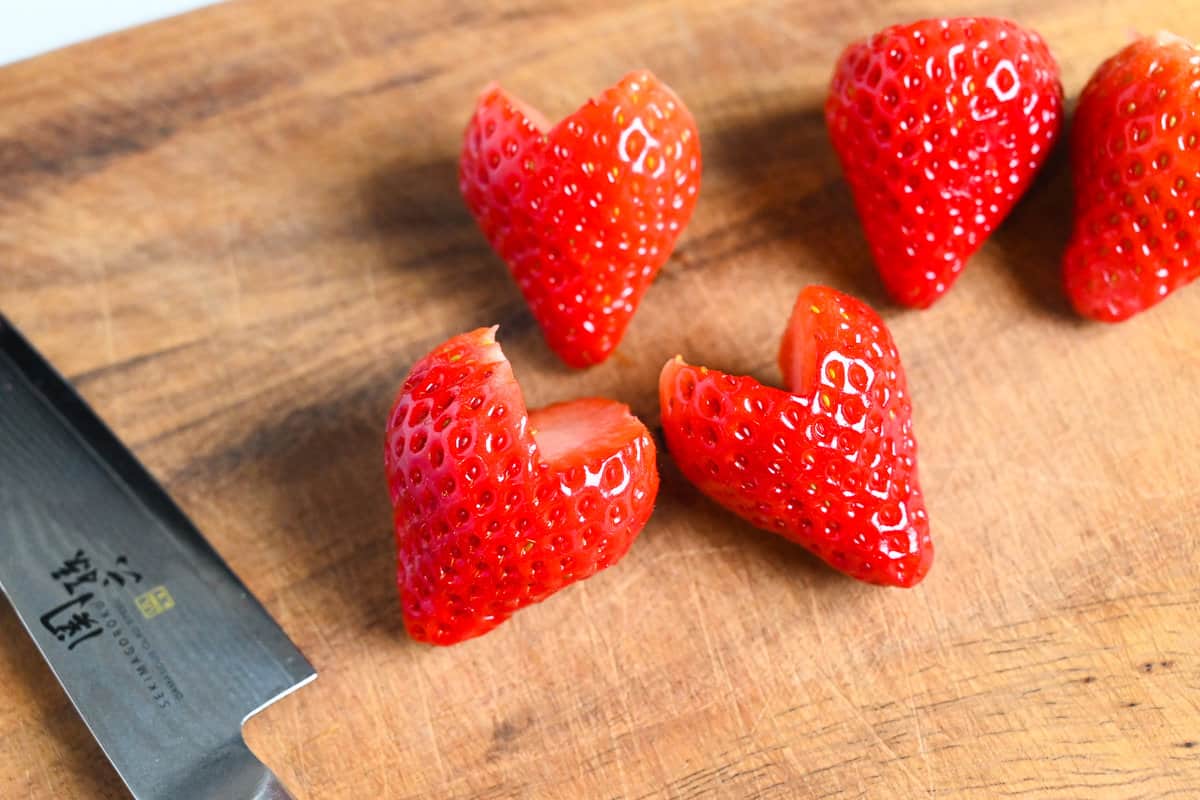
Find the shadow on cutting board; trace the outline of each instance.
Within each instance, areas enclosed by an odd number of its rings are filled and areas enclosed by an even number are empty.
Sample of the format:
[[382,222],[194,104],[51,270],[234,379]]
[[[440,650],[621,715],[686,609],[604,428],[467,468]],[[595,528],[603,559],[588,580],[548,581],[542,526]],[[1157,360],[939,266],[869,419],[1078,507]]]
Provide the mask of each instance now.
[[267,527],[281,563],[301,561],[293,570],[304,577],[291,584],[300,604],[308,608],[310,620],[335,620],[337,625],[326,625],[315,640],[328,647],[370,632],[401,642],[409,642],[403,628],[396,588],[392,517],[383,468],[383,428],[394,392],[391,375],[364,374],[364,384],[334,392],[314,404],[294,409],[277,421],[260,428],[237,448],[255,456],[240,478],[255,495],[266,498],[271,518]]
[[[49,732],[60,745],[53,750],[56,762],[26,764],[28,796],[51,796],[50,792],[62,789],[64,781],[96,798],[122,798],[127,796],[122,782],[75,710],[32,640],[26,633],[10,604],[0,594],[0,639],[6,643],[0,653],[0,666],[4,675],[14,677],[14,690],[28,696],[28,702],[18,700],[13,706],[34,710],[34,717],[21,722]],[[47,794],[34,794],[34,786],[40,786]],[[34,783],[34,776],[41,778],[40,783]],[[64,780],[63,773],[72,777]]]
[[[758,576],[749,578],[756,582],[774,573],[782,573],[810,590],[822,590],[829,586],[852,580],[839,574],[801,546],[769,531],[760,530],[707,498],[685,478],[667,452],[659,430],[655,440],[659,448],[660,491],[655,511],[642,535],[653,537],[656,520],[667,526],[686,529],[697,546],[705,545],[715,550],[729,548],[745,555],[748,568]],[[638,558],[637,543],[625,559],[630,560]],[[693,520],[699,515],[712,524],[696,525]],[[675,521],[681,516],[692,520]]]
[[[823,108],[819,105],[756,116],[739,124],[703,133],[705,172],[727,195],[742,196],[753,211],[748,219],[735,223],[740,230],[731,239],[731,248],[742,249],[773,241],[782,241],[795,250],[796,288],[818,282],[858,296],[880,310],[891,306],[876,272],[851,196],[826,131]],[[700,257],[707,257],[702,240],[695,245]],[[727,180],[737,181],[737,185],[725,186]]]
[[1008,217],[994,233],[990,239],[1002,253],[1006,268],[1010,270],[1018,290],[1032,308],[1061,320],[1082,322],[1069,303],[1064,290],[1062,276],[1062,259],[1072,228],[1072,201],[1070,168],[1064,133],[1062,138],[1027,192]]
[[443,153],[428,161],[399,160],[382,166],[366,178],[362,188],[362,197],[370,229],[364,234],[403,239],[406,251],[414,250],[433,256],[451,252],[456,258],[477,261],[493,258],[490,248],[478,230],[459,192],[457,159]]
[[435,284],[440,296],[427,298],[447,308],[446,318],[453,317],[451,306],[458,298],[480,298],[484,301],[461,309],[462,329],[449,332],[448,336],[482,326],[500,324],[500,340],[511,360],[524,367],[565,374],[570,372],[549,350],[520,292],[501,259],[493,251],[468,210],[458,188],[457,154],[415,163],[404,161],[384,165],[366,180],[361,192],[370,235],[380,239],[387,248],[394,241],[395,260],[388,258],[390,268],[419,278],[418,271],[444,272],[437,281],[424,281],[421,285]]

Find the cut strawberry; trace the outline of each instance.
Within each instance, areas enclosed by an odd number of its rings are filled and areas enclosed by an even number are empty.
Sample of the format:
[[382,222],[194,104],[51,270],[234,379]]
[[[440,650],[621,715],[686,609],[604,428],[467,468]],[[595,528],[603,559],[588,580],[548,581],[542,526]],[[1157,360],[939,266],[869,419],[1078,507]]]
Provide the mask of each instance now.
[[683,474],[710,498],[757,526],[800,543],[838,570],[863,581],[907,587],[917,584],[929,570],[933,556],[926,512],[917,477],[916,448],[903,369],[891,335],[877,314],[858,300],[825,287],[809,287],[800,293],[780,349],[780,366],[792,391],[766,386],[753,379],[688,365],[679,357],[665,364],[660,377],[660,395],[665,439]]
[[495,251],[507,263],[550,347],[570,366],[583,367],[602,362],[619,343],[642,296],[670,254],[676,240],[690,219],[698,194],[701,166],[698,134],[692,116],[674,93],[647,71],[632,73],[552,128],[541,115],[494,85],[485,89],[466,131],[460,164],[460,188],[468,206]]
[[587,399],[558,404],[527,414],[522,394],[492,328],[460,335],[439,346],[414,366],[399,393],[387,426],[386,471],[394,509],[401,602],[406,628],[416,640],[447,645],[485,633],[508,618],[515,610],[542,600],[567,585],[590,576],[622,558],[650,516],[658,487],[655,445],[644,425],[622,404],[603,399]]

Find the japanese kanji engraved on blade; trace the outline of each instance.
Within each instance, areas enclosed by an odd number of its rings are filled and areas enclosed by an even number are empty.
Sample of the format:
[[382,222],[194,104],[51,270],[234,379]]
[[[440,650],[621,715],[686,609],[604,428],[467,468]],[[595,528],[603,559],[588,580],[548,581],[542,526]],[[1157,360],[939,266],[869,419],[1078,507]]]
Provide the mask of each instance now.
[[240,726],[252,714],[315,677],[314,669],[156,482],[59,375],[0,316],[0,586],[120,776],[137,800],[246,800],[290,797],[273,775],[246,749]]

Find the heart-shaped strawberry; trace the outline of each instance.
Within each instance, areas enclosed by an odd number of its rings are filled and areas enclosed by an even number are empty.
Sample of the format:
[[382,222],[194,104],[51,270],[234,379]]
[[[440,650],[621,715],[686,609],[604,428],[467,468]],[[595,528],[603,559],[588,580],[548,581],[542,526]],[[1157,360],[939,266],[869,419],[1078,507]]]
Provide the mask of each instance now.
[[460,188],[469,208],[495,251],[507,264],[552,349],[571,367],[584,367],[601,362],[616,348],[643,294],[669,256],[676,240],[692,215],[699,188],[701,160],[697,130],[691,114],[671,90],[646,71],[632,73],[553,127],[539,114],[494,85],[483,91],[467,129],[460,164]]
[[407,630],[417,640],[446,645],[486,633],[518,610],[619,561],[650,517],[658,487],[655,443],[643,424],[620,402],[593,398],[557,404],[528,413],[510,365],[494,338],[495,329],[481,329],[449,339],[414,365],[398,395],[387,426],[385,463],[394,511],[401,604]]
[[926,308],[949,289],[966,262],[1013,207],[1044,162],[1060,130],[1063,98],[1056,63],[1039,34],[1006,20],[990,18],[933,19],[891,27],[846,49],[837,66],[826,106],[827,123],[885,287],[898,303]]
[[910,400],[899,355],[885,323],[864,303],[829,288],[813,286],[800,292],[778,356],[788,391],[764,385],[754,379],[688,365],[679,357],[665,364],[659,380],[664,436],[682,473],[709,497],[757,526],[798,542],[840,571],[866,582],[906,587],[919,583],[931,567],[933,552],[925,506],[918,479]]

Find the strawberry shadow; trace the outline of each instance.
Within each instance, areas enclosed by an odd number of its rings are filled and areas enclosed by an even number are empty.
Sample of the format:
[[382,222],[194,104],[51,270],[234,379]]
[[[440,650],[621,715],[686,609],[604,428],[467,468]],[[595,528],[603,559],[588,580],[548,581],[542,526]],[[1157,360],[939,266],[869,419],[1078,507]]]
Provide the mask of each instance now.
[[[44,778],[62,771],[72,776],[73,782],[80,784],[88,797],[101,798],[127,797],[122,781],[75,710],[32,640],[25,632],[15,612],[5,599],[0,598],[0,637],[5,641],[4,668],[32,700],[33,707],[22,721],[49,732],[59,743],[52,756],[59,763],[39,765],[38,773]],[[55,778],[51,783],[61,788],[62,780]],[[29,790],[32,797],[32,782]]]
[[442,339],[478,327],[500,324],[501,343],[520,352],[521,361],[537,368],[563,373],[570,372],[545,345],[537,325],[503,262],[493,251],[468,210],[459,191],[457,156],[446,154],[432,160],[414,163],[404,160],[385,165],[368,177],[362,188],[366,232],[398,255],[385,257],[393,269],[412,279],[412,287],[445,309],[444,319],[462,321]]
[[994,247],[1000,250],[1015,279],[1016,286],[1030,307],[1058,320],[1083,323],[1073,310],[1066,295],[1062,279],[1062,257],[1070,237],[1072,225],[1072,199],[1070,165],[1066,144],[1061,139],[1028,191],[991,238]]
[[396,588],[392,517],[383,464],[384,428],[390,404],[409,364],[391,366],[374,364],[355,374],[354,383],[333,385],[308,405],[296,406],[227,447],[228,463],[213,463],[209,468],[227,472],[234,500],[243,495],[263,516],[254,520],[260,545],[272,551],[271,557],[293,576],[287,583],[288,607],[300,606],[307,611],[290,615],[310,626],[308,630],[298,625],[290,631],[318,668],[337,662],[339,648],[366,635],[398,644],[411,643],[404,631]]
[[[750,578],[755,581],[781,577],[788,582],[795,580],[798,587],[819,590],[850,580],[831,569],[815,556],[799,545],[771,532],[759,529],[709,499],[686,479],[669,454],[659,429],[655,434],[658,446],[661,486],[655,514],[647,525],[647,533],[654,528],[656,520],[685,527],[692,546],[710,548],[713,552],[737,550],[749,554],[747,561],[757,573]],[[698,518],[703,518],[706,524],[697,524]]]
[[[717,184],[717,192],[736,198],[735,207],[748,209],[743,218],[729,222],[738,231],[727,242],[731,251],[781,243],[796,253],[795,269],[812,283],[822,283],[859,297],[879,309],[892,305],[877,274],[852,198],[826,130],[823,107],[803,106],[704,133],[705,179]],[[712,234],[688,247],[705,253]],[[706,257],[720,258],[720,250]]]
[[[437,266],[439,262],[466,261],[480,263],[496,259],[466,207],[458,189],[457,160],[445,154],[430,161],[397,160],[383,165],[367,177],[362,188],[365,211],[365,232],[385,240],[396,239],[403,241],[403,253],[420,253],[421,258],[398,263],[397,268],[406,269],[416,266]],[[501,268],[494,279],[498,289],[507,278],[499,261],[493,265]]]

